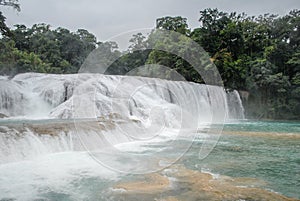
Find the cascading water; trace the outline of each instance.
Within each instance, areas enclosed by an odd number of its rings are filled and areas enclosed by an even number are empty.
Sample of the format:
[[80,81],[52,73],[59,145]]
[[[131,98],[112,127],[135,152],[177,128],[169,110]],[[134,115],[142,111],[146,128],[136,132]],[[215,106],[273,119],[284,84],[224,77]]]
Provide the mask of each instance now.
[[[137,90],[132,99],[130,105],[132,111],[132,107],[146,107],[159,102],[163,104],[178,105],[183,100],[190,100],[189,98],[196,98],[202,110],[208,115],[214,108],[210,108],[211,102],[216,97],[221,104],[225,104],[226,109],[227,119],[243,119],[243,108],[241,100],[237,91],[234,91],[226,93],[221,87],[210,86],[186,82],[175,82],[152,78],[113,76],[96,74],[54,75],[30,73],[16,75],[13,79],[0,79],[0,98],[1,102],[0,109],[0,113],[4,114],[10,117],[15,117],[22,116],[30,118],[31,113],[38,111],[45,118],[74,118],[72,112],[68,110],[74,96],[83,94],[77,94],[73,96],[73,91],[75,86],[80,86],[85,96],[93,96],[96,91],[96,97],[85,97],[93,102],[93,106],[98,110],[92,111],[101,116],[107,112],[108,107],[107,102],[113,102],[109,99],[117,98],[121,99],[117,93],[127,96],[133,94],[125,94]],[[188,109],[193,112],[195,105],[191,104],[185,108],[191,107]],[[136,85],[140,85],[145,87],[136,89]],[[203,118],[208,120],[212,117],[207,116]],[[182,97],[173,97],[180,93]],[[138,106],[136,102],[142,102]],[[127,86],[120,86],[121,83]],[[86,107],[81,109],[86,111]],[[127,116],[131,114],[121,114]],[[128,103],[124,106],[128,107]],[[226,100],[223,100],[225,96]]]
[[244,114],[244,110],[241,99],[238,92],[235,90],[227,93],[227,105],[228,109],[227,111],[228,119],[243,119],[245,118]]
[[[28,73],[16,75],[13,79],[2,78],[0,88],[0,112],[11,120],[23,118],[30,119],[34,118],[43,119],[70,119],[64,127],[52,122],[53,128],[44,128],[43,124],[49,123],[41,123],[37,126],[28,126],[33,123],[18,123],[14,128],[5,125],[5,119],[0,127],[1,163],[26,159],[40,154],[83,149],[73,132],[81,133],[87,145],[89,149],[104,147],[108,144],[117,144],[137,139],[148,139],[155,137],[155,133],[164,128],[177,129],[188,128],[203,123],[211,123],[213,116],[221,115],[219,119],[222,119],[222,108],[229,119],[243,119],[243,109],[239,95],[236,91],[228,93],[221,87],[184,82],[177,82],[151,78],[116,76],[97,74],[54,75]],[[98,127],[81,128],[71,123],[75,119],[93,119],[99,122]],[[120,135],[125,129],[128,134]],[[103,136],[110,131],[110,135]],[[211,105],[217,105],[214,109]]]
[[[298,124],[287,123],[288,126],[265,122],[233,122],[233,120],[244,118],[241,100],[237,91],[226,92],[222,87],[183,82],[139,77],[113,76],[94,74],[62,75],[52,75],[27,73],[18,75],[11,79],[0,76],[0,159],[0,200],[19,200],[23,201],[42,200],[166,200],[170,199],[189,200],[197,199],[204,200],[219,200],[223,198],[231,200],[259,199],[266,200],[287,200],[279,194],[263,190],[261,184],[271,183],[267,188],[295,197],[299,196],[293,179],[297,172],[297,151],[299,135],[292,132],[299,132]],[[216,132],[219,126],[223,126],[224,121],[230,122],[224,127],[228,134],[219,139]],[[218,139],[218,144],[206,159],[202,160],[215,144]],[[256,169],[266,165],[266,160],[273,171],[264,168]],[[253,133],[253,127],[263,129]],[[207,174],[207,170],[219,175]],[[280,128],[289,133],[281,133]],[[248,177],[235,179],[235,176]],[[268,163],[273,160],[277,163]],[[279,163],[280,158],[285,159]],[[237,127],[241,132],[237,133]],[[287,160],[290,165],[286,165]]]
[[15,82],[12,82],[8,80],[0,80],[0,113],[1,113],[6,116],[14,116],[23,115],[24,113],[23,109],[24,105],[23,105],[26,100],[23,93],[22,92],[21,85]]

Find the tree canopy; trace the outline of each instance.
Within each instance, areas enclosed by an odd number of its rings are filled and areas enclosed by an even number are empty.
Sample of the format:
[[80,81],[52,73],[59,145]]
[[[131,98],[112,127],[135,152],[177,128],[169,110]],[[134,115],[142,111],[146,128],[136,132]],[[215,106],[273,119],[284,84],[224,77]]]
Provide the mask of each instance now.
[[[239,14],[235,12],[228,13],[214,9],[206,9],[199,12],[199,26],[193,29],[188,28],[187,19],[180,16],[173,17],[169,16],[158,18],[156,22],[156,29],[160,29],[177,32],[191,39],[201,46],[209,55],[211,60],[218,69],[227,90],[233,89],[250,92],[250,99],[245,104],[248,115],[252,117],[277,118],[300,118],[300,10],[293,10],[284,16],[268,14],[257,16],[248,16],[244,13]],[[151,69],[151,76],[159,77],[160,73],[153,64],[158,64],[162,66],[166,66],[170,69],[163,78],[171,79],[174,72],[180,73],[186,80],[203,84],[203,79],[188,62],[182,58],[164,51],[154,49],[162,45],[167,45],[170,49],[184,47],[185,41],[183,37],[177,38],[178,44],[169,44],[168,38],[164,38],[152,45],[151,37],[153,33],[146,37],[139,33],[132,36],[128,50],[122,53],[116,49],[118,45],[114,42],[98,42],[95,36],[83,28],[73,32],[61,27],[54,29],[49,25],[41,23],[29,27],[19,24],[10,29],[5,23],[5,17],[0,11],[0,32],[2,36],[0,40],[0,74],[13,75],[24,72],[61,73],[76,73],[89,54],[98,47],[104,51],[93,52],[91,56],[103,55],[107,60],[103,63],[110,63],[110,60],[117,58],[105,73],[110,74],[126,74],[138,67],[146,65]],[[20,7],[17,0],[0,0],[0,6],[10,6],[19,11]],[[189,55],[189,50],[182,48],[181,52]],[[153,48],[149,50],[149,44]]]

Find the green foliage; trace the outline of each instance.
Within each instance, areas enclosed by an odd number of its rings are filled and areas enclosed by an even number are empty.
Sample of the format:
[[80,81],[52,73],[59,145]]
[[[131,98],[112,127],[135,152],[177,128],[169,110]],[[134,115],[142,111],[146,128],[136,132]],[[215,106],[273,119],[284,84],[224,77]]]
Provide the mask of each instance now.
[[141,33],[137,33],[132,36],[132,38],[128,41],[131,43],[127,51],[123,52],[123,55],[118,58],[109,68],[107,71],[108,74],[116,74],[123,75],[133,73],[137,73],[136,69],[144,66],[151,50],[148,50],[148,41],[146,41],[146,37]]
[[181,16],[173,17],[168,16],[166,17],[158,18],[156,21],[156,28],[159,29],[163,29],[171,31],[174,31],[185,35],[189,35],[190,31],[188,28],[187,21],[187,19],[185,18],[179,17]]
[[[11,36],[4,36],[0,41],[3,53],[0,60],[1,64],[1,73],[13,74],[23,72],[59,73],[76,73],[89,53],[96,48],[97,43],[96,38],[94,35],[83,29],[79,29],[77,32],[73,33],[66,29],[62,28],[58,28],[54,30],[51,29],[50,25],[42,24],[36,24],[29,28],[24,25],[15,25],[15,30],[10,30]],[[8,71],[9,68],[13,69],[12,71]],[[13,55],[14,60],[11,60],[12,56]]]
[[0,73],[3,74],[14,75],[12,74],[27,72],[37,72],[46,73],[50,66],[49,64],[45,63],[41,60],[39,56],[32,52],[30,53],[18,50],[15,46],[15,45],[14,41],[10,40],[6,41],[0,41],[1,52],[0,61],[0,69],[1,69]]
[[4,16],[3,15],[1,11],[0,12],[0,33],[5,36],[10,36],[11,34],[9,29],[5,23],[6,17]]
[[[6,18],[2,13],[0,10],[0,34],[4,36],[11,36],[11,34],[10,30],[5,23]],[[20,10],[20,5],[18,4],[18,0],[0,0],[0,6],[8,6],[13,8],[19,12]]]
[[[200,12],[199,26],[192,30],[188,28],[187,19],[179,16],[173,17],[164,17],[156,19],[156,29],[163,29],[183,34],[179,36],[170,32],[169,37],[156,35],[154,30],[147,38],[140,33],[133,35],[129,42],[131,43],[127,51],[121,52],[117,50],[118,45],[114,42],[99,43],[94,35],[83,29],[72,32],[64,28],[52,29],[50,25],[44,24],[36,24],[29,28],[24,25],[17,25],[11,30],[5,24],[5,17],[0,11],[0,73],[11,75],[24,72],[59,73],[76,73],[81,66],[105,66],[110,65],[108,69],[104,69],[106,74],[124,74],[159,77],[165,79],[182,80],[176,75],[180,74],[186,80],[200,83],[204,82],[199,74],[185,59],[173,54],[168,50],[177,50],[180,54],[189,56],[194,60],[202,62],[202,58],[194,58],[191,54],[194,50],[189,48],[187,37],[191,38],[208,52],[210,59],[217,67],[226,88],[246,91],[250,92],[249,103],[246,103],[246,110],[251,117],[300,119],[300,10],[292,10],[289,14],[280,17],[276,15],[267,14],[256,17],[243,14],[221,12],[217,9],[206,9]],[[19,12],[20,8],[17,0],[0,0],[0,5],[11,6]],[[209,72],[209,68],[203,70]]]
[[256,17],[249,17],[244,14],[228,13],[220,12],[216,9],[206,9],[200,12],[200,27],[193,30],[190,37],[203,46],[204,49],[209,52],[222,77],[226,87],[235,89],[246,90],[250,92],[253,108],[245,108],[253,111],[253,117],[278,118],[300,118],[299,104],[300,100],[298,94],[299,94],[298,77],[300,70],[300,32],[299,28],[300,22],[300,10],[292,10],[288,15],[280,17],[273,15],[267,14]]

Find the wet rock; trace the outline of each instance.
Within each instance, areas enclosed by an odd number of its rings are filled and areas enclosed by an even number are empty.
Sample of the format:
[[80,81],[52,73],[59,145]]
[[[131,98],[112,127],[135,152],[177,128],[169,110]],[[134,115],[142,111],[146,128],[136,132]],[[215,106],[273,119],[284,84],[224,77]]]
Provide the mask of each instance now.
[[8,116],[4,114],[0,113],[0,118],[8,118]]

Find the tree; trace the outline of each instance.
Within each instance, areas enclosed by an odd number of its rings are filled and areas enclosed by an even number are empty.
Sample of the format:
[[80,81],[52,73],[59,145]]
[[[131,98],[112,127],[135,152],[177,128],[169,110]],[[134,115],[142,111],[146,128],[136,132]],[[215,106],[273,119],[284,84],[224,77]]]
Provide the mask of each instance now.
[[146,49],[149,47],[148,40],[147,42],[145,35],[144,37],[142,33],[138,33],[133,35],[131,39],[128,41],[131,43],[127,51],[123,52],[122,56],[113,64],[111,68],[113,67],[114,69],[114,74],[124,75],[129,73],[131,72],[132,73],[137,71],[137,68],[144,66],[151,51],[152,50]]
[[45,73],[49,71],[50,65],[42,61],[39,56],[33,53],[34,52],[29,53],[22,51],[18,50],[15,46],[15,45],[14,41],[10,40],[1,40],[0,43],[0,72],[1,74],[12,75],[19,73],[30,72],[38,72]]
[[[112,74],[126,74],[157,77],[175,80],[179,79],[178,73],[183,76],[186,80],[200,83],[204,81],[194,68],[183,58],[187,57],[202,64],[204,58],[196,58],[194,52],[200,50],[189,45],[191,38],[208,52],[210,59],[217,67],[227,89],[245,90],[250,92],[249,101],[246,105],[246,111],[252,111],[254,117],[280,118],[300,118],[300,112],[300,28],[300,10],[293,10],[285,16],[269,14],[257,16],[248,16],[244,13],[238,14],[234,12],[228,13],[213,9],[200,10],[199,26],[192,30],[188,28],[187,19],[179,16],[173,17],[167,16],[156,19],[156,29],[147,37],[139,33],[132,36],[128,50],[120,53],[115,42],[107,42],[99,43],[94,35],[83,29],[72,32],[64,28],[53,29],[49,24],[37,24],[30,27],[23,25],[17,25],[11,30],[5,25],[5,18],[0,12],[0,31],[2,35],[0,39],[0,73],[12,75],[21,72],[74,73],[80,68],[84,71]],[[19,6],[17,0],[0,0],[0,5],[11,6],[18,10]],[[170,31],[170,34],[158,34],[162,30]],[[136,70],[139,66],[146,66],[145,70]],[[173,50],[178,51],[178,55],[172,54]],[[210,72],[209,66],[203,71]]]
[[132,52],[134,51],[146,49],[148,46],[146,39],[146,37],[141,33],[137,33],[136,35],[135,33],[129,41],[132,44],[129,47],[129,51]]
[[[190,41],[187,37],[177,33],[173,32],[166,34],[160,34],[160,32],[153,32],[149,37],[148,41],[153,49],[150,53],[146,62],[146,64],[157,64],[168,68],[160,68],[161,71],[154,72],[158,69],[153,69],[153,72],[149,73],[156,76],[153,77],[158,77],[167,79],[178,80],[176,79],[182,80],[182,77],[189,81],[199,82],[203,82],[202,78],[196,70],[183,58],[178,55],[175,55],[171,53],[174,49],[181,53],[181,55],[186,55],[192,59],[199,61],[202,59],[200,58],[195,58],[192,53],[196,50],[189,49],[190,45]],[[183,77],[175,76],[176,72]],[[164,70],[166,72],[160,72]],[[161,50],[164,49],[165,51]]]
[[220,50],[223,44],[223,42],[220,36],[221,32],[227,25],[230,21],[228,14],[223,12],[219,12],[218,9],[206,9],[202,11],[200,11],[200,15],[201,15],[199,20],[200,24],[200,28],[195,29],[192,33],[191,35],[192,39],[199,43],[205,50],[213,55],[219,50]]
[[171,31],[174,31],[185,35],[189,35],[190,31],[188,28],[187,21],[187,19],[185,18],[179,17],[181,16],[173,17],[168,16],[166,17],[158,18],[156,21],[156,28],[159,29],[163,29]]
[[[50,65],[45,69],[39,72],[58,73],[76,73],[89,53],[95,48],[97,44],[95,36],[85,30],[81,29],[73,33],[68,30],[63,28],[59,28],[55,30],[51,29],[51,25],[40,23],[42,24],[36,24],[29,28],[24,25],[15,25],[15,29],[11,31],[12,35],[10,38],[10,40],[14,41],[14,48],[24,53],[24,55],[29,55],[32,53],[40,58],[43,63]],[[29,72],[31,68],[22,68],[23,65],[19,65],[19,68],[27,69]],[[29,62],[22,62],[20,63],[28,65],[32,63]],[[32,68],[36,73],[37,69],[33,66]],[[9,40],[4,38],[3,38],[2,41]],[[15,72],[19,72],[18,70]]]
[[[0,10],[0,33],[5,36],[11,36],[11,34],[10,30],[5,23],[6,18]],[[0,0],[0,6],[9,6],[13,8],[19,12],[20,10],[20,5],[18,4],[18,0]]]
[[0,0],[0,5],[3,6],[8,6],[12,7],[19,12],[21,10],[20,8],[20,4],[19,6],[18,0]]

